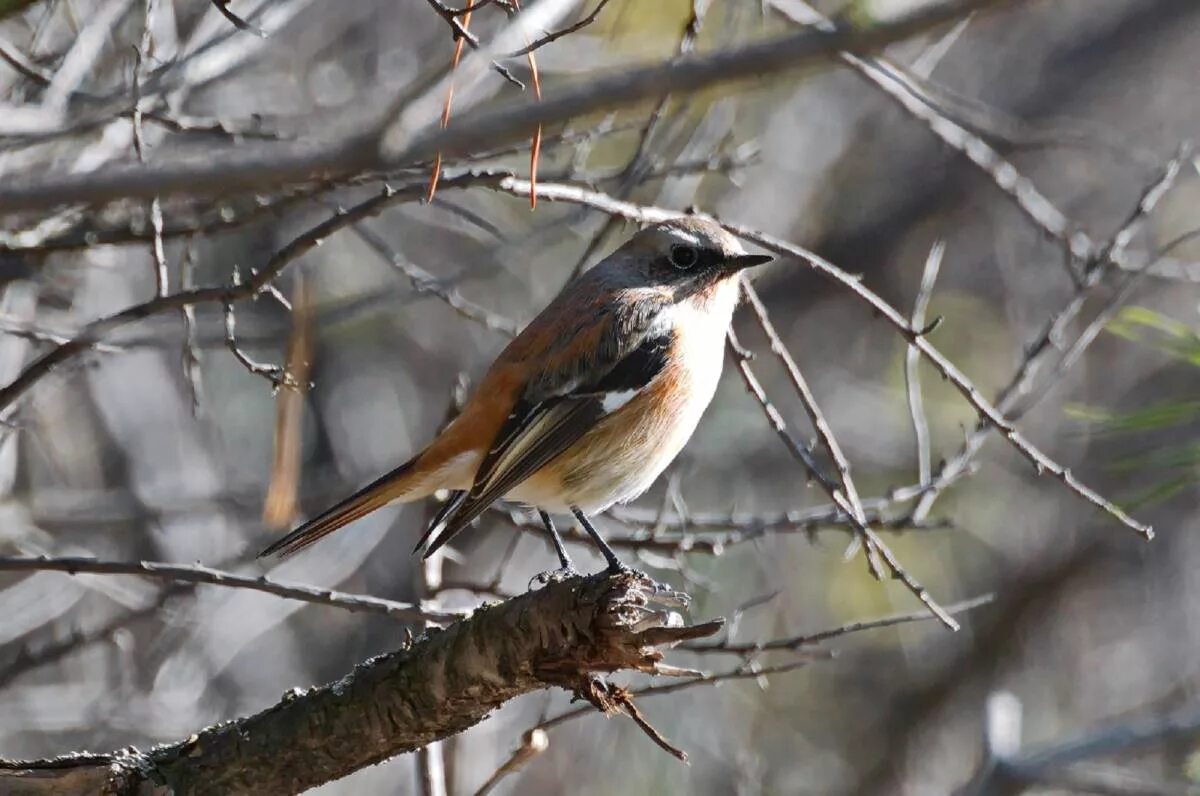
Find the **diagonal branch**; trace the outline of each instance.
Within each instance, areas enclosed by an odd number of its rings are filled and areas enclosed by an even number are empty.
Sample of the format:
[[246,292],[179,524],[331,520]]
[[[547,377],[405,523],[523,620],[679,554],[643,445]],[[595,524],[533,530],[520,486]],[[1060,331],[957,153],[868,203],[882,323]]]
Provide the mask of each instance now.
[[236,285],[193,289],[158,297],[94,321],[88,325],[69,341],[49,350],[24,369],[12,382],[0,389],[0,413],[10,414],[15,404],[39,380],[61,364],[93,347],[105,336],[123,327],[161,313],[199,303],[216,302],[226,305],[254,296],[261,292],[292,262],[317,246],[328,236],[345,227],[381,211],[389,204],[412,195],[419,195],[420,186],[408,186],[406,190],[396,190],[386,186],[370,198],[348,209],[338,211],[331,217],[305,232],[274,253],[260,269],[255,270],[249,279]]
[[576,692],[591,685],[595,674],[627,670],[658,674],[663,656],[660,647],[713,634],[721,622],[679,628],[674,614],[654,608],[661,589],[642,574],[605,574],[589,577],[575,577],[479,611],[441,631],[429,632],[403,649],[365,661],[337,682],[306,690],[292,689],[279,703],[258,714],[211,726],[180,742],[146,751],[127,749],[108,755],[83,755],[36,762],[0,761],[0,792],[28,793],[98,792],[127,796],[160,787],[178,793],[297,793],[470,728],[507,701],[519,695],[556,686]]
[[545,95],[541,101],[526,100],[465,113],[443,131],[431,124],[412,136],[402,129],[393,132],[390,117],[372,132],[330,142],[277,143],[267,147],[230,147],[171,162],[120,165],[80,174],[27,173],[7,176],[0,188],[0,212],[27,211],[65,204],[107,202],[118,198],[178,194],[227,194],[249,189],[261,192],[286,183],[348,175],[371,169],[382,170],[430,158],[438,151],[451,156],[525,137],[540,124],[547,125],[597,110],[623,107],[673,91],[690,91],[826,61],[841,51],[866,52],[915,35],[978,10],[1001,4],[1002,0],[946,0],[869,27],[831,32],[809,30],[716,53],[696,55],[590,76],[576,85]]
[[866,515],[857,490],[850,475],[850,465],[822,412],[817,404],[815,396],[795,361],[776,331],[770,319],[765,306],[748,279],[743,276],[741,280],[741,288],[761,329],[768,338],[772,351],[783,365],[799,397],[819,440],[834,464],[841,487],[830,492],[831,499],[846,511],[859,531],[859,539],[863,545],[869,569],[876,578],[881,576],[878,561],[879,552],[867,526]]
[[[1153,538],[1153,529],[1130,516],[1119,507],[1083,483],[1067,468],[1056,462],[1020,433],[1006,415],[987,399],[959,368],[929,342],[922,329],[915,329],[908,320],[886,301],[862,284],[860,280],[802,247],[751,228],[713,219],[737,236],[776,253],[801,260],[818,273],[840,285],[886,321],[946,379],[950,381],[977,413],[981,423],[999,430],[1010,445],[1031,463],[1039,474],[1048,473],[1061,482],[1071,491],[1148,540]],[[680,217],[685,214],[663,208],[637,205],[573,185],[543,183],[537,187],[543,199],[579,203],[645,223]],[[529,183],[512,177],[499,181],[500,189],[518,195],[524,195],[530,190]]]

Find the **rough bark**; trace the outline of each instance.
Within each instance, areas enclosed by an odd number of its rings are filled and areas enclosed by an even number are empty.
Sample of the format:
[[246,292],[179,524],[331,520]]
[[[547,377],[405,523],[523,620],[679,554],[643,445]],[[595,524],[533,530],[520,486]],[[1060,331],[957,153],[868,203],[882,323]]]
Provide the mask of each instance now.
[[478,611],[468,619],[429,633],[397,651],[365,661],[337,682],[305,690],[293,689],[277,704],[260,713],[209,727],[179,742],[147,751],[127,749],[108,755],[71,755],[46,761],[0,761],[0,792],[14,796],[75,793],[156,794],[296,793],[467,729],[512,697],[556,685],[596,699],[595,674],[625,669],[657,673],[663,645],[711,634],[721,622],[682,627],[668,607],[679,597],[640,574],[627,572],[572,578]]

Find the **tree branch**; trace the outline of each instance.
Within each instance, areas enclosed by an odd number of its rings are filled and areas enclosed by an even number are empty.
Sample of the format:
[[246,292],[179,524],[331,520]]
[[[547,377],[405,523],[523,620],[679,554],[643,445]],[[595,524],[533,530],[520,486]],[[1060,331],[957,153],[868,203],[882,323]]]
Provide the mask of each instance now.
[[416,162],[441,152],[448,157],[526,136],[539,125],[547,125],[597,110],[623,107],[673,91],[692,91],[827,60],[842,51],[862,52],[877,49],[1001,2],[997,0],[948,0],[870,27],[831,32],[808,30],[715,53],[685,57],[587,77],[578,84],[544,96],[541,101],[527,100],[465,113],[443,130],[433,120],[413,135],[386,118],[378,130],[331,142],[276,143],[269,146],[216,149],[172,162],[121,165],[79,174],[30,173],[7,176],[0,188],[0,212],[26,211],[65,204],[106,202],[117,198],[235,193],[249,188],[261,192],[282,184],[335,177]]
[[525,693],[556,686],[575,691],[590,687],[595,674],[623,670],[657,674],[664,654],[658,647],[710,635],[722,625],[720,621],[679,628],[676,615],[657,608],[678,595],[668,594],[642,574],[628,572],[571,578],[480,611],[444,630],[427,633],[410,646],[367,661],[339,681],[304,691],[292,689],[279,703],[258,714],[209,727],[180,742],[144,752],[129,748],[109,755],[68,756],[46,761],[0,761],[0,792],[27,794],[101,792],[122,796],[157,786],[178,794],[296,793],[467,729],[508,700]]
[[[955,388],[977,413],[981,427],[995,427],[1010,445],[1033,465],[1039,475],[1048,474],[1059,481],[1069,490],[1148,541],[1155,536],[1152,527],[1133,518],[1117,505],[1080,481],[1071,470],[1057,463],[1021,434],[1003,411],[985,397],[964,373],[927,340],[924,329],[917,329],[893,307],[851,275],[802,247],[751,228],[714,219],[733,234],[777,254],[794,257],[802,261],[819,274],[837,283],[889,324],[933,366]],[[678,217],[685,214],[659,207],[637,205],[576,186],[541,183],[536,189],[543,199],[583,204],[647,224]],[[529,182],[509,177],[498,184],[500,189],[521,196],[531,190]]]

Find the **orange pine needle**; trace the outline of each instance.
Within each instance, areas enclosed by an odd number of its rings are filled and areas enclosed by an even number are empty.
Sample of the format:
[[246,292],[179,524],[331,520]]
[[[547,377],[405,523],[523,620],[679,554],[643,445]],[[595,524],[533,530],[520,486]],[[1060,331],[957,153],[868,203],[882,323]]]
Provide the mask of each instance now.
[[[426,202],[432,202],[436,192],[442,169],[442,156],[440,152],[435,155],[433,168],[426,198]],[[452,103],[454,95],[454,84],[452,79],[448,89],[440,121],[440,125],[443,129],[447,127],[451,116]],[[456,42],[451,64],[451,74],[456,70],[460,62],[466,41],[460,37]],[[468,10],[462,15],[461,26],[464,31],[468,30],[472,14],[472,10]]]
[[[530,171],[530,203],[531,211],[536,210],[537,204],[537,175],[542,137],[542,127],[540,123],[535,130],[531,144]],[[541,100],[542,96],[539,73],[535,53],[532,49],[528,54],[528,61],[530,66],[533,89],[535,100]],[[514,0],[514,7],[520,12],[520,5],[519,0]],[[525,45],[530,46],[529,38],[525,35]]]
[[[530,199],[531,211],[536,210],[537,202],[537,175],[542,137],[542,127],[539,123],[534,133],[531,146],[530,171]],[[540,100],[542,96],[539,75],[534,54],[530,51],[529,58],[535,99]]]

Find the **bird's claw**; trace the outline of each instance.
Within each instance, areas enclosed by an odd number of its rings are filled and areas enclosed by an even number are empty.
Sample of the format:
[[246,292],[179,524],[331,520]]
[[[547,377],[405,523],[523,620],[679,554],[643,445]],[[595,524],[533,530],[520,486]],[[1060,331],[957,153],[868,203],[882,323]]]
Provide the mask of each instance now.
[[580,572],[573,566],[568,565],[552,570],[540,573],[532,577],[529,583],[529,588],[532,589],[534,585],[543,586],[563,581],[580,575]]

